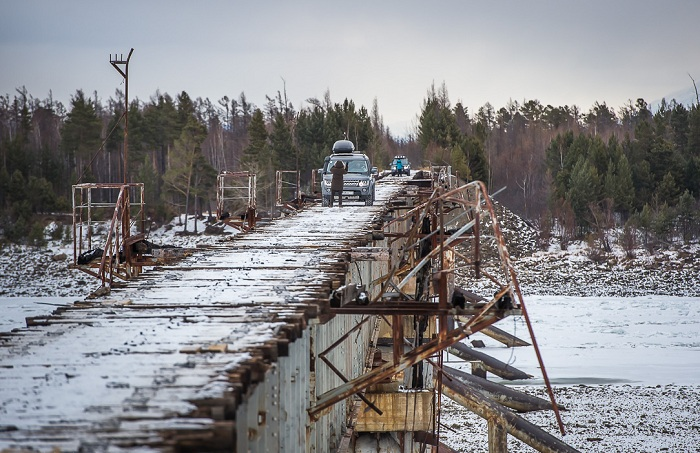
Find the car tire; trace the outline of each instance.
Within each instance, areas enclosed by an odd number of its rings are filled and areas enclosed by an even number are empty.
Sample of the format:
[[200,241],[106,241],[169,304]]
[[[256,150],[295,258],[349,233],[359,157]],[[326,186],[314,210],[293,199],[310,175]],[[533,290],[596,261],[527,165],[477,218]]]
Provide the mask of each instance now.
[[372,206],[374,201],[375,196],[374,189],[371,194],[364,200],[365,202],[365,206]]

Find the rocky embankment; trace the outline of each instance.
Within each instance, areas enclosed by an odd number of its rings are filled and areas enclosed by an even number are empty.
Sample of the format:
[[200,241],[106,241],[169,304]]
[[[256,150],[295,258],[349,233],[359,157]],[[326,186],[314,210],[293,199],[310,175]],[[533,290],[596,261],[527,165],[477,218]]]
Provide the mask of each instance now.
[[37,247],[6,245],[0,249],[0,296],[7,297],[84,297],[99,286],[98,280],[80,271],[69,269],[69,265],[72,261],[72,247],[57,245],[50,247]]
[[607,253],[591,249],[586,242],[573,242],[563,251],[557,238],[552,238],[543,251],[538,231],[513,213],[497,205],[499,220],[514,267],[523,293],[533,295],[588,296],[628,296],[661,295],[700,297],[700,244],[672,244],[652,253],[641,247],[632,250],[633,258],[628,258],[626,252],[617,245],[617,235],[613,232],[610,236],[612,251]]

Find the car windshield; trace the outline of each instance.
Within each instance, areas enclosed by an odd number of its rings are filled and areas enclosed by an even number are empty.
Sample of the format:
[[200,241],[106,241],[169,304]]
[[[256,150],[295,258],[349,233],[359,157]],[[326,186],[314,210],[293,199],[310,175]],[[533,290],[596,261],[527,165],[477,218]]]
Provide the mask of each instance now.
[[[343,162],[347,165],[348,173],[368,173],[368,168],[366,160],[352,160]],[[329,161],[329,170],[335,163],[335,161]]]

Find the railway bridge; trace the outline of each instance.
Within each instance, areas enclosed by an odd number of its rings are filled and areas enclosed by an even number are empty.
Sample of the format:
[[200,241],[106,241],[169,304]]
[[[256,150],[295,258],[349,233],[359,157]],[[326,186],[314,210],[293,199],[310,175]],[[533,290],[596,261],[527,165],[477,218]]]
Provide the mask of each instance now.
[[[188,251],[186,258],[154,266],[110,290],[63,307],[47,316],[27,318],[27,327],[0,335],[0,451],[101,452],[105,451],[174,452],[320,452],[385,451],[452,451],[440,442],[440,401],[445,394],[488,420],[489,451],[506,451],[508,434],[540,451],[576,451],[553,436],[528,423],[513,411],[552,410],[558,418],[558,407],[550,390],[551,401],[537,401],[503,388],[489,387],[485,372],[505,373],[504,367],[459,342],[474,332],[483,331],[507,343],[516,341],[492,326],[501,318],[527,314],[491,202],[482,183],[476,182],[457,187],[449,173],[417,172],[413,178],[385,178],[377,182],[375,206],[346,205],[341,208],[323,208],[318,203],[265,225],[258,225],[217,244]],[[494,289],[486,296],[454,285],[456,271],[490,281]],[[464,376],[442,363],[447,350],[473,363],[474,373]]]

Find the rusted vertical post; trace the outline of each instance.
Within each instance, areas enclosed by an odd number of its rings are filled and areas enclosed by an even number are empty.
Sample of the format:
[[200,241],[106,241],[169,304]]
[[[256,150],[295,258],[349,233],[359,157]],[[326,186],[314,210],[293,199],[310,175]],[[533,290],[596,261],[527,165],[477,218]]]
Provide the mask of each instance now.
[[[474,236],[474,256],[475,276],[476,281],[481,278],[480,265],[480,228],[479,230],[480,222],[480,214],[477,208],[474,215],[475,223],[473,228]],[[477,204],[478,202],[478,196],[477,198]]]
[[140,187],[140,191],[141,221],[141,226],[140,233],[145,233],[146,231],[146,227],[145,206],[145,194],[144,187],[143,183]]
[[[439,221],[438,225],[439,231],[439,274],[438,287],[438,304],[440,309],[446,309],[448,306],[448,301],[447,276],[445,272],[445,245],[444,247],[445,237],[444,204],[441,198],[438,203],[439,215]],[[436,439],[440,440],[440,414],[442,390],[442,383],[443,375],[442,371],[443,361],[443,351],[440,349],[438,360],[438,376],[435,395],[436,403],[433,415],[433,429],[436,435]],[[448,319],[447,315],[442,314],[438,317],[439,331],[439,337],[440,341],[444,341],[447,337],[447,329]],[[436,446],[435,450],[439,450]]]
[[77,238],[76,233],[77,233],[76,222],[76,188],[74,185],[72,189],[73,203],[73,220],[72,231],[73,237],[73,263],[77,265],[77,260],[78,252],[77,254],[78,246]]
[[393,363],[398,364],[400,359],[403,354],[403,332],[402,319],[401,315],[392,315],[393,355]]
[[87,249],[90,250],[92,249],[92,227],[91,229],[92,223],[92,191],[88,189],[87,194]]
[[[130,227],[131,223],[130,218],[130,191],[127,185],[128,183],[128,113],[129,107],[128,80],[129,62],[134,50],[132,47],[125,61],[122,55],[117,60],[116,53],[113,59],[110,54],[110,62],[115,69],[121,74],[124,80],[125,86],[124,138],[123,149],[123,182],[124,186],[122,190],[126,190],[126,196],[122,198],[122,216],[121,229],[122,245],[130,235]],[[124,249],[126,270],[128,276],[130,274],[131,258],[130,250],[125,245]],[[123,71],[120,66],[125,66]]]

